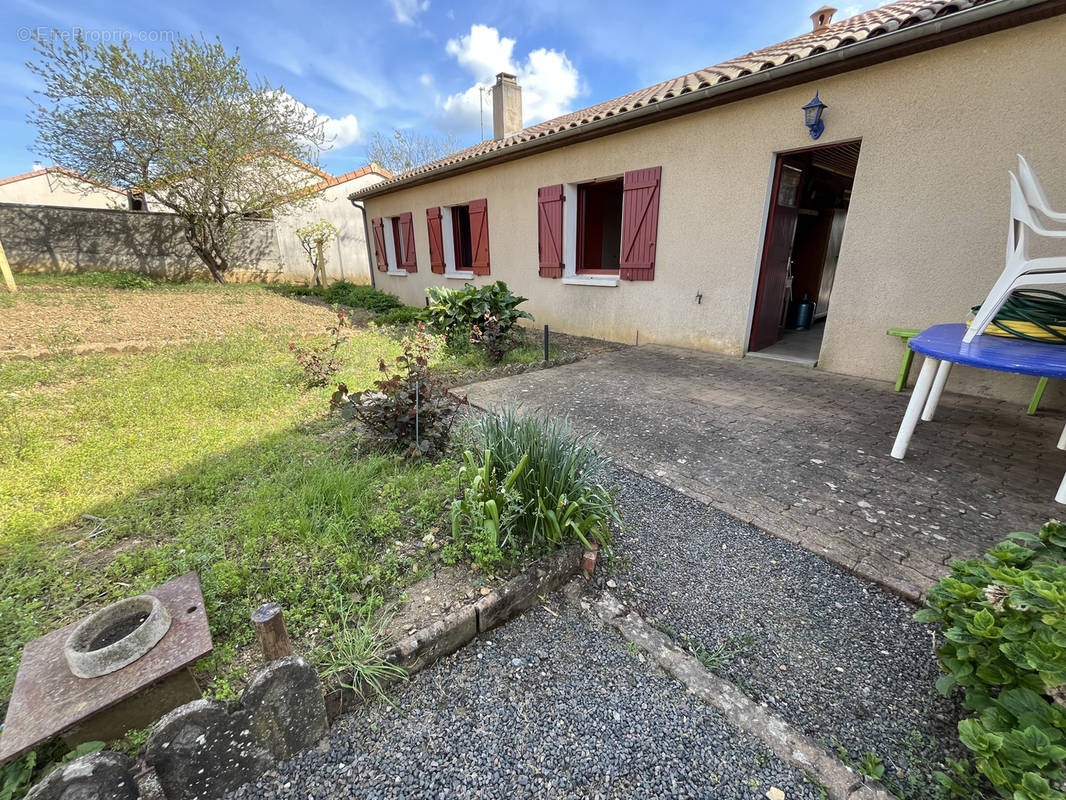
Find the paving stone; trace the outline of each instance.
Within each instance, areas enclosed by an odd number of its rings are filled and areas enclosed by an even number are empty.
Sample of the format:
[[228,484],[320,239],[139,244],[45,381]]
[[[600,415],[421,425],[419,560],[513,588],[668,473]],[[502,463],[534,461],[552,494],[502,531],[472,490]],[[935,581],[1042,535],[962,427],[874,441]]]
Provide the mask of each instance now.
[[1022,408],[999,401],[945,394],[935,421],[918,425],[907,459],[897,462],[888,456],[909,395],[893,392],[890,383],[853,378],[757,359],[741,359],[659,346],[641,346],[601,354],[572,365],[479,383],[464,389],[474,404],[487,408],[514,402],[567,414],[580,430],[594,430],[602,447],[622,465],[790,541],[794,541],[907,597],[916,598],[947,572],[951,560],[979,554],[1014,530],[1034,530],[1063,511],[1052,499],[1066,467],[1066,454],[1055,449],[1062,422],[1046,413],[1030,418]]

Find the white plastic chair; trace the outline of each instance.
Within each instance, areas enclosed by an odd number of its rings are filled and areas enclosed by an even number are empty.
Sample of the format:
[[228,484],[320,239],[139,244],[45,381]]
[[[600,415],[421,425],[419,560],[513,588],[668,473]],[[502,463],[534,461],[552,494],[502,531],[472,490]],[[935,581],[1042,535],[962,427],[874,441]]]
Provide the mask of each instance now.
[[[1025,176],[1021,181],[1013,172],[1009,173],[1010,193],[1010,221],[1008,229],[1005,268],[979,309],[963,339],[965,343],[972,342],[975,337],[984,333],[1013,291],[1019,288],[1054,285],[1066,283],[1066,257],[1046,257],[1033,259],[1029,257],[1029,239],[1032,234],[1049,238],[1066,240],[1066,230],[1050,229],[1041,224],[1033,214],[1034,208],[1049,219],[1066,222],[1066,214],[1052,210],[1040,183],[1028,162],[1019,154],[1019,172]],[[922,421],[932,421],[951,370],[950,362],[941,361],[921,414]],[[1058,447],[1066,450],[1066,429]]]
[[1029,206],[1038,211],[1050,220],[1066,223],[1066,212],[1058,212],[1051,209],[1050,204],[1040,182],[1032,168],[1022,155],[1018,153],[1018,178],[1024,196]]
[[[963,339],[967,343],[983,333],[1014,290],[1028,286],[1049,285],[1066,283],[1066,256],[1029,258],[1029,240],[1031,235],[1066,240],[1066,229],[1049,229],[1038,222],[1017,177],[1009,172],[1011,200],[1011,217],[1008,231],[1005,269],[980,307]],[[1035,192],[1039,191],[1040,211],[1053,218],[1045,212],[1046,196],[1042,196],[1042,190],[1036,182],[1031,188]],[[1061,215],[1062,220],[1066,222],[1066,215]]]

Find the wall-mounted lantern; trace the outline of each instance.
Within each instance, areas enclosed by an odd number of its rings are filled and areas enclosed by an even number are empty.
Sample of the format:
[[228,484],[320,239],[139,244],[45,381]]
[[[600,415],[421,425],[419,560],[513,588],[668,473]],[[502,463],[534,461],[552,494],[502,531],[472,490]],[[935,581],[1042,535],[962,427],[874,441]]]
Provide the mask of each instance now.
[[827,107],[820,99],[816,90],[814,98],[807,104],[803,108],[805,116],[805,123],[809,130],[810,135],[812,139],[818,139],[824,130],[824,123],[821,118],[823,112]]

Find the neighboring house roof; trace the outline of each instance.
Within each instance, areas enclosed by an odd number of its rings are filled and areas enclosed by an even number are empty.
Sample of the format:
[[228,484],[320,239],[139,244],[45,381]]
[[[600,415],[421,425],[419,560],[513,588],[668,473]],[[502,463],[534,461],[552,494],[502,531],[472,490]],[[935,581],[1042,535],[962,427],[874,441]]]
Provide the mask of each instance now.
[[240,161],[250,160],[265,155],[272,155],[290,163],[325,180],[332,178],[330,174],[313,165],[309,164],[282,151],[272,149],[270,150],[262,150],[251,152],[241,157]]
[[97,187],[116,192],[124,196],[126,194],[125,190],[96,181],[88,177],[67,169],[57,166],[52,166],[6,178],[0,179],[0,186],[9,184],[28,179],[43,176],[51,173],[63,175],[72,178],[91,184]]
[[282,203],[322,191],[329,188],[372,174],[376,174],[387,180],[391,179],[395,176],[388,170],[382,167],[375,162],[371,163],[359,169],[337,176],[329,176],[324,180],[291,193],[283,198]]
[[371,174],[376,174],[381,176],[387,180],[395,177],[390,171],[382,167],[375,162],[371,163],[357,170],[351,171],[335,177],[330,177],[322,183],[311,187],[312,191],[317,191],[335,186]]
[[[886,45],[913,26],[947,17],[962,17],[984,7],[991,16],[1045,5],[1048,9],[1034,18],[1063,12],[1063,3],[1053,0],[954,0],[902,0],[859,14],[797,37],[590,107],[537,124],[498,140],[486,140],[466,149],[406,172],[392,179],[353,193],[352,199],[372,196],[437,179],[447,173],[479,168],[481,162],[494,162],[520,157],[541,141],[543,148],[562,145],[569,135],[586,126],[598,128],[622,126],[663,103],[672,107],[689,100],[699,101],[717,87],[727,90],[765,78],[758,91],[768,91],[781,87],[762,74],[775,69],[783,73],[795,62],[810,61],[809,67],[817,67],[818,56],[883,37]],[[839,65],[845,56],[842,52],[834,62]],[[929,30],[930,34],[941,33],[939,26]],[[800,63],[793,69],[803,69],[808,65]],[[851,65],[836,67],[840,72]],[[514,154],[505,152],[514,147]]]

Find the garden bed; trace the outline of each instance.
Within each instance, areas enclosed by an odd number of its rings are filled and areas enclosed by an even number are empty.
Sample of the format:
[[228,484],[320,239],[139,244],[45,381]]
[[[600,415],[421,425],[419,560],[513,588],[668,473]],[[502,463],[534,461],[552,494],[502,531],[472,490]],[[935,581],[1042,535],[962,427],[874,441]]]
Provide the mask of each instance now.
[[321,333],[334,319],[328,308],[304,305],[259,285],[239,284],[224,286],[205,283],[156,284],[150,288],[117,289],[114,281],[94,280],[95,274],[62,276],[17,276],[19,291],[16,295],[0,294],[0,360],[17,354],[33,358],[69,352],[88,352],[135,347],[140,350],[172,343],[223,337],[250,327],[272,335],[301,336]]
[[[330,675],[341,676],[352,653],[369,639],[404,641],[451,615],[482,606],[530,560],[486,549],[478,532],[452,550],[451,503],[464,496],[468,515],[491,497],[464,495],[458,454],[445,452],[435,461],[402,458],[368,446],[328,410],[334,385],[343,382],[354,395],[381,378],[379,363],[400,356],[415,328],[360,324],[339,329],[339,339],[325,341],[324,333],[337,319],[333,312],[253,286],[118,288],[39,278],[23,282],[23,293],[5,301],[9,309],[36,309],[58,321],[84,312],[78,328],[55,329],[41,358],[19,360],[0,352],[0,581],[0,714],[6,706],[23,643],[102,607],[193,570],[200,575],[215,651],[193,669],[207,696],[235,698],[261,660],[248,615],[265,601],[281,604],[295,649]],[[295,356],[335,346],[337,370],[312,387]],[[431,367],[435,375],[461,375],[478,357],[435,348]],[[198,303],[224,316],[234,307],[245,310],[208,328]],[[146,352],[112,352],[127,334],[146,342]],[[179,335],[176,344],[151,328],[160,313]],[[564,337],[553,344],[588,351],[604,344]],[[524,350],[540,348],[530,340],[508,355],[511,365]],[[141,305],[146,310],[134,319],[121,310]],[[529,553],[547,550],[542,532]],[[30,325],[17,348],[39,335]],[[130,732],[131,750],[144,732]],[[124,320],[108,329],[109,313]],[[582,352],[562,351],[571,360]],[[88,351],[75,359],[75,346]]]

